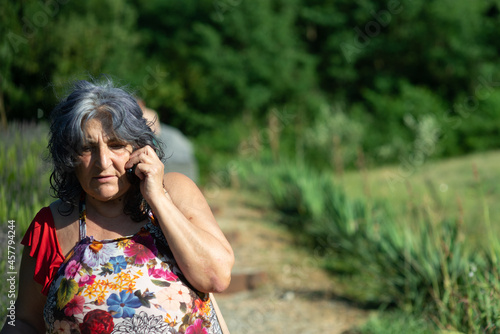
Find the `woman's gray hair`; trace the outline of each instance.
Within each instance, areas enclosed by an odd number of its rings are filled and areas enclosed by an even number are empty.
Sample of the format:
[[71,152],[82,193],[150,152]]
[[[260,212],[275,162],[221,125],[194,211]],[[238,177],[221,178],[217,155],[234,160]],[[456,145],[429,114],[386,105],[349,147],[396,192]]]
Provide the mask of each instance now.
[[[53,170],[49,180],[55,196],[69,205],[68,215],[80,200],[83,190],[76,176],[77,157],[82,154],[85,138],[83,129],[87,121],[94,118],[110,121],[115,137],[132,145],[135,149],[143,147],[148,145],[155,149],[160,159],[164,158],[163,153],[158,141],[146,120],[135,98],[124,89],[115,87],[110,77],[98,82],[78,81],[73,84],[70,93],[52,110],[49,143],[48,147],[53,166]],[[140,192],[138,183],[133,184],[127,195],[124,212],[132,217],[136,221],[141,221],[146,218],[149,207],[145,202]]]

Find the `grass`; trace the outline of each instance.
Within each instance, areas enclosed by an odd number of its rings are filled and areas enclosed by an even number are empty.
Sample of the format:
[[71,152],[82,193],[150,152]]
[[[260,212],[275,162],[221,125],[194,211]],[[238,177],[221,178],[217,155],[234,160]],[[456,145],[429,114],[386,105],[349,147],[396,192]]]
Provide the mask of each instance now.
[[[410,334],[429,334],[436,333],[438,330],[431,322],[418,316],[399,311],[390,311],[386,312],[373,314],[366,323],[358,329],[348,333],[351,334],[403,334],[401,333]],[[453,331],[442,331],[441,334],[453,334]]]
[[[412,169],[404,165],[397,165],[363,171],[352,171],[344,174],[341,178],[334,176],[335,180],[339,183],[350,197],[357,198],[371,198],[386,201],[397,216],[404,216],[415,207],[429,207],[437,218],[445,218],[458,219],[465,222],[465,232],[469,238],[468,243],[476,245],[483,245],[488,236],[489,231],[479,222],[490,221],[498,221],[500,217],[500,206],[496,205],[500,197],[500,185],[497,181],[500,176],[500,152],[494,152],[478,153],[467,156],[431,162],[427,162],[418,168]],[[500,225],[492,224],[492,232],[497,235],[500,231]]]

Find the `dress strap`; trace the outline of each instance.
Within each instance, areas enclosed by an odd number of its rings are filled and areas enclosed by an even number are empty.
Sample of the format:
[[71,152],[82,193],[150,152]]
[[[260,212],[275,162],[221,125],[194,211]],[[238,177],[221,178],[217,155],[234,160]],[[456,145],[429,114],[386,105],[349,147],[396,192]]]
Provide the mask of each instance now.
[[149,220],[148,225],[149,223],[149,221],[152,225],[156,226],[159,226],[157,222],[153,212],[151,211],[153,210],[148,210],[148,212],[147,212],[150,219]]
[[85,198],[85,194],[83,193],[80,199],[79,204],[79,235],[80,241],[84,239],[86,236],[86,213]]

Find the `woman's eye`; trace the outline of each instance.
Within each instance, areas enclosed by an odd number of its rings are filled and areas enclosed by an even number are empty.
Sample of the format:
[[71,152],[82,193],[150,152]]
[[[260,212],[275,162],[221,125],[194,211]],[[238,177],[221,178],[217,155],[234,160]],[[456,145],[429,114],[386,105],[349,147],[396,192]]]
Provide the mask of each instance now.
[[114,150],[121,149],[125,147],[125,145],[123,144],[113,144],[109,145],[110,148]]
[[81,150],[81,151],[80,155],[83,156],[87,156],[91,154],[92,154],[92,147],[90,146],[83,146]]

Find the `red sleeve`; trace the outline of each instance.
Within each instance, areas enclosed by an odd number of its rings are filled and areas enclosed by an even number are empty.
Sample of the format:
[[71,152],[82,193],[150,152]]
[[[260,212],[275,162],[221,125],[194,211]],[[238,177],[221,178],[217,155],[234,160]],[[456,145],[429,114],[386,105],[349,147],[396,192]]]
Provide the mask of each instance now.
[[58,242],[52,213],[49,207],[44,207],[36,215],[23,238],[21,244],[29,247],[29,255],[36,259],[36,264],[34,276],[34,280],[43,286],[42,290],[42,294],[47,295],[51,283],[53,279],[64,259],[60,246]]

